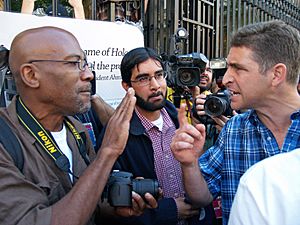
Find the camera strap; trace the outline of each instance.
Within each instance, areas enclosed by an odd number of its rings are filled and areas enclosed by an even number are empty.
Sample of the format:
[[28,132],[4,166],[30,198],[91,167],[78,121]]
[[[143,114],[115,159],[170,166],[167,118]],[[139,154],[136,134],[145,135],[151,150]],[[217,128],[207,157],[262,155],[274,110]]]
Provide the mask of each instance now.
[[[71,172],[70,167],[70,163],[67,157],[63,153],[60,149],[52,136],[50,132],[46,131],[43,127],[31,113],[27,107],[23,103],[19,96],[18,96],[16,100],[16,107],[18,118],[21,123],[34,137],[42,147],[55,162],[58,168],[65,172],[72,174],[76,179],[77,177]],[[75,128],[66,117],[65,123],[72,133],[75,139],[81,155],[88,166],[89,160],[86,154],[84,141],[81,136]]]

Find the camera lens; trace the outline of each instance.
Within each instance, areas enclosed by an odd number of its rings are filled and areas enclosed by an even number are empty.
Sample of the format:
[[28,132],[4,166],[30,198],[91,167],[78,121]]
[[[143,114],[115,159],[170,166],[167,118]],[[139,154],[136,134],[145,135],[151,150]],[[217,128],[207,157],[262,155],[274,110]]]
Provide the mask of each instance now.
[[144,197],[145,193],[150,193],[153,197],[158,198],[159,196],[159,186],[157,180],[149,179],[132,179],[132,174],[128,172],[120,171],[113,171],[110,177],[106,186],[107,190],[106,194],[107,194],[108,203],[112,206],[127,206],[132,207],[132,191],[134,191],[140,195],[140,196]]
[[157,198],[159,194],[159,187],[158,182],[157,180],[149,179],[133,179],[132,186],[133,184],[133,191],[134,191],[143,197],[144,197],[145,193],[150,193],[153,197]]
[[225,99],[217,97],[218,96],[211,96],[205,101],[204,105],[204,109],[207,115],[214,117],[216,117],[222,115],[226,111],[228,107],[230,107],[228,103]]
[[180,78],[179,78],[181,82],[182,83],[187,84],[191,83],[192,79],[192,76],[190,72],[188,71],[183,71],[181,74]]
[[178,68],[177,72],[177,76],[178,76],[177,82],[179,86],[196,86],[199,84],[200,80],[200,69],[195,67],[180,67],[182,68]]

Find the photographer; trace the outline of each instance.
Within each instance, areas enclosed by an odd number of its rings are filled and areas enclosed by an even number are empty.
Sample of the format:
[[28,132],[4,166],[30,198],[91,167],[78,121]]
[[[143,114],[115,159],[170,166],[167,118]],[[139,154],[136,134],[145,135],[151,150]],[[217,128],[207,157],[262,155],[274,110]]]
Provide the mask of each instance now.
[[192,91],[193,99],[193,123],[196,124],[201,122],[201,123],[205,124],[206,128],[206,134],[207,132],[205,146],[204,148],[206,149],[213,145],[216,139],[217,135],[217,131],[212,119],[205,114],[203,110],[203,105],[205,101],[206,96],[215,92],[212,89],[213,85],[216,85],[212,82],[214,82],[212,70],[211,70],[209,61],[207,61],[206,67],[200,75],[200,81],[198,85],[198,86],[193,87]]
[[[205,125],[207,129],[206,131],[207,133],[206,138],[213,141],[207,141],[204,149],[207,149],[213,145],[216,140],[218,134],[221,130],[225,124],[236,112],[231,110],[230,105],[230,101],[224,93],[226,93],[226,90],[222,83],[222,80],[226,72],[227,68],[225,59],[212,59],[207,65],[207,67],[201,75],[201,81],[199,84],[200,94],[193,93],[194,97],[194,116],[197,120]],[[211,102],[205,102],[207,98]]]
[[[18,93],[7,108],[2,108],[0,112],[1,117],[9,129],[1,126],[1,135],[9,130],[14,134],[20,145],[20,151],[18,155],[23,155],[23,168],[18,168],[7,146],[0,143],[0,180],[0,200],[0,221],[4,224],[79,224],[95,224],[94,218],[99,212],[100,197],[116,159],[123,152],[128,136],[129,124],[136,100],[134,96],[134,90],[130,89],[108,123],[105,135],[97,155],[96,156],[88,134],[80,122],[74,119],[73,115],[86,112],[90,107],[90,94],[93,75],[87,66],[87,60],[76,38],[69,32],[60,28],[52,27],[40,27],[23,31],[16,36],[12,42],[9,58],[9,66],[15,80]],[[133,194],[133,207],[116,207],[115,214],[126,216],[140,215],[146,207],[156,207],[158,202],[150,195],[145,196],[149,205],[137,194]],[[114,134],[118,128],[118,135]]]
[[[78,114],[74,116],[75,118],[83,123],[87,129],[90,135],[95,151],[99,149],[100,145],[97,145],[96,137],[98,137],[102,129],[106,124],[113,113],[114,109],[108,104],[97,94],[93,93],[91,97],[91,102],[92,106],[90,110],[82,114]],[[76,19],[85,19],[84,9],[82,0],[68,0],[69,5],[73,7],[74,17]],[[22,3],[21,13],[32,14],[38,14],[41,8],[38,8],[34,10],[35,6],[36,0],[23,0]],[[60,17],[70,17],[70,16],[67,10],[67,7],[59,4],[57,6],[57,16]],[[53,16],[53,7],[51,4],[46,10],[45,15]],[[44,11],[42,7],[42,14]]]
[[[97,145],[96,137],[98,137],[103,128],[107,123],[114,112],[114,108],[113,108],[102,99],[99,95],[95,94],[95,84],[94,80],[92,80],[91,104],[91,108],[87,112],[74,115],[75,118],[81,122],[86,128],[90,135],[95,151],[99,149],[100,145]],[[2,45],[0,47],[0,80],[1,78],[0,87],[1,92],[0,97],[0,107],[6,107],[17,93],[16,86],[8,65],[9,50]]]
[[198,85],[198,86],[200,89],[200,93],[205,93],[207,91],[211,93],[214,93],[214,91],[212,91],[213,83],[213,76],[212,69],[210,67],[210,61],[209,63],[208,59],[205,67],[202,71],[200,75],[200,81]]

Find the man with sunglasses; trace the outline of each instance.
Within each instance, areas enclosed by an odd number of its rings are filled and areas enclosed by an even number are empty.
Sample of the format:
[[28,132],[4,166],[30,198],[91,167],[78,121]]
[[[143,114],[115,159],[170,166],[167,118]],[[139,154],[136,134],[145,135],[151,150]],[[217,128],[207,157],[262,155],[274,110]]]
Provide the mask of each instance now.
[[[115,160],[122,153],[128,137],[129,122],[133,111],[136,100],[133,89],[129,89],[123,100],[108,123],[105,135],[97,155],[95,153],[87,131],[72,115],[85,112],[90,108],[91,86],[90,82],[93,78],[93,75],[87,66],[87,61],[77,40],[72,34],[62,29],[54,27],[41,27],[23,31],[14,38],[11,47],[9,59],[9,65],[15,81],[18,93],[7,108],[1,109],[0,115],[18,138],[25,161],[22,170],[18,169],[8,151],[0,143],[0,222],[6,224],[95,224],[94,218],[99,210],[100,198]],[[157,203],[152,196],[146,195],[148,206],[139,195],[133,193],[133,207],[116,208],[115,213],[124,216],[140,215],[145,207],[155,207]],[[119,132],[118,136],[114,133],[117,128]],[[5,132],[1,126],[1,132]]]
[[[166,75],[161,57],[153,50],[149,48],[139,47],[128,52],[123,58],[121,64],[122,87],[127,91],[132,87],[135,91],[135,95],[137,100],[132,119],[130,123],[129,136],[124,152],[118,159],[114,168],[132,173],[134,177],[143,177],[149,179],[157,179],[159,184],[163,191],[163,198],[158,201],[158,207],[155,209],[147,209],[141,216],[133,218],[122,218],[114,222],[119,225],[122,224],[160,224],[166,224],[170,225],[174,224],[212,224],[206,222],[211,218],[203,210],[201,215],[199,215],[199,208],[192,208],[185,198],[180,166],[173,156],[170,147],[171,140],[178,126],[177,111],[173,104],[166,100],[166,94],[167,88],[166,79]],[[113,223],[111,218],[109,224]]]

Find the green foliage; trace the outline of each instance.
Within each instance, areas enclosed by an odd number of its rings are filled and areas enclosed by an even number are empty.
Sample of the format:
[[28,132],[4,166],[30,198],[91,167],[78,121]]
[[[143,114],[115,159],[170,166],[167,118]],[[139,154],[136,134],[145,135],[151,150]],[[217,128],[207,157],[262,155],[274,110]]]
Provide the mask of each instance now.
[[23,0],[13,0],[9,3],[11,3],[11,11],[14,12],[20,12],[21,11],[22,1]]

